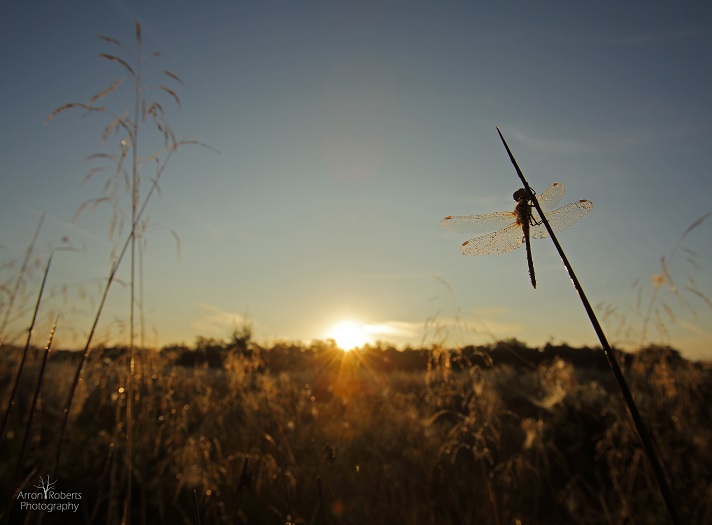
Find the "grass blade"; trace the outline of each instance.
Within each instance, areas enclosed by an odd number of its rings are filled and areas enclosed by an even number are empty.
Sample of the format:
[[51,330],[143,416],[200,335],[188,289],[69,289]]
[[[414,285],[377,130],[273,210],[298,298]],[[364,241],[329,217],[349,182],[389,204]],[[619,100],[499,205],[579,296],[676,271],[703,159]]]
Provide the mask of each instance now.
[[2,325],[0,325],[0,348],[2,347],[5,337],[5,332],[14,304],[15,299],[18,293],[34,249],[34,246],[39,235],[46,213],[43,213],[41,216],[37,226],[26,251],[24,260],[16,279],[13,289],[9,296],[9,300],[7,308],[4,315]]
[[32,425],[33,419],[39,396],[44,375],[47,360],[51,350],[53,339],[55,333],[59,318],[57,317],[51,329],[47,345],[46,345],[36,385],[23,440],[16,467],[14,481],[16,483],[18,475],[22,466]]
[[196,525],[201,525],[200,513],[197,494],[196,489],[192,487],[194,512],[195,522]]
[[179,109],[181,106],[180,100],[177,94],[172,90],[164,86],[160,86],[160,89],[165,92],[169,94],[174,99]]
[[[618,384],[636,428],[637,432],[652,468],[662,497],[672,523],[676,525],[680,524],[675,504],[662,467],[645,424],[640,415],[635,402],[612,349],[575,273],[547,220],[544,213],[535,197],[532,200],[564,264],[598,337]],[[505,140],[499,128],[497,128],[500,137],[520,179],[529,194],[534,195]],[[688,228],[688,233],[693,228]],[[700,220],[693,227],[699,224]]]
[[6,427],[16,396],[19,383],[26,361],[29,350],[32,334],[41,302],[52,259],[52,254],[50,254],[45,270],[30,326],[28,329],[28,333],[25,346],[18,370],[15,377],[15,381],[12,389],[9,402],[4,415],[2,425],[0,428],[0,443],[4,436]]
[[175,80],[182,85],[184,85],[183,81],[176,75],[175,74],[165,70],[163,70],[162,73],[167,76]]
[[106,59],[106,60],[113,61],[119,64],[125,68],[131,75],[135,77],[135,72],[133,68],[124,60],[116,56],[105,53],[101,53],[99,56]]

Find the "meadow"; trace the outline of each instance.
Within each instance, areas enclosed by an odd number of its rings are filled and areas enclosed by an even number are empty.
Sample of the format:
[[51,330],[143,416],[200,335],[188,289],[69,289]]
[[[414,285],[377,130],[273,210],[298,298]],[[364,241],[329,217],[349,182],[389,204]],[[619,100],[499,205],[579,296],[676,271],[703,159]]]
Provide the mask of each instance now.
[[[558,347],[530,348],[514,339],[485,347],[448,350],[439,347],[399,350],[380,344],[344,353],[330,341],[308,345],[283,343],[264,348],[242,333],[225,342],[200,338],[193,347],[178,346],[138,353],[134,411],[132,523],[391,523],[426,524],[668,523],[668,518],[632,424],[600,349]],[[708,400],[712,394],[712,369],[685,359],[668,347],[651,347],[635,354],[618,354],[630,386],[656,444],[684,523],[711,523],[712,421]],[[83,494],[79,514],[44,514],[44,523],[121,523],[126,497],[125,373],[129,352],[124,348],[98,348],[91,353],[85,365],[56,474],[58,488]],[[63,403],[79,360],[77,352],[54,352],[47,365],[40,400],[28,439],[31,445],[17,478],[27,489],[52,470]],[[18,488],[11,485],[43,351],[35,350],[28,359],[23,382],[3,442],[0,469],[4,496]],[[1,354],[0,379],[9,386],[22,351],[14,349]],[[35,521],[39,514],[20,511],[14,498],[11,522]],[[3,413],[9,388],[2,387]],[[5,498],[2,513],[9,512]]]

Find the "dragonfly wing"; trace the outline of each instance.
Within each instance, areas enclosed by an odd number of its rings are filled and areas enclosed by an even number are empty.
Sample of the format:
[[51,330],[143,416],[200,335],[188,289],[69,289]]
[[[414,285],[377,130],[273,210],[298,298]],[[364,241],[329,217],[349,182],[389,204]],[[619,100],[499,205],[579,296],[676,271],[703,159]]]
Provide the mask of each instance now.
[[470,216],[448,216],[441,220],[440,226],[451,231],[465,233],[483,233],[501,229],[514,224],[517,218],[514,212],[496,212],[486,214]]
[[[545,214],[550,226],[555,233],[562,231],[589,213],[594,207],[593,203],[587,200],[579,200]],[[530,238],[543,238],[548,237],[548,233],[536,210],[532,210],[532,216],[536,222],[541,223],[530,227]]]
[[553,210],[553,209],[563,197],[565,193],[565,185],[559,182],[555,182],[540,195],[536,197],[541,207],[544,211]]
[[507,253],[521,247],[523,243],[523,233],[520,224],[513,224],[508,227],[495,232],[491,233],[469,240],[462,244],[461,249],[462,254],[476,256],[481,255]]

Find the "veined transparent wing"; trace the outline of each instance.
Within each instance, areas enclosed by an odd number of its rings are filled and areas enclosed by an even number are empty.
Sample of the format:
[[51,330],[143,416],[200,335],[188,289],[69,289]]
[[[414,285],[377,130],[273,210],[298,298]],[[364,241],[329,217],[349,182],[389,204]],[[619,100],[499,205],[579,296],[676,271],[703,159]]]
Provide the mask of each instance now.
[[[495,212],[485,214],[470,216],[448,216],[441,220],[440,226],[451,231],[463,233],[483,233],[490,232],[501,229],[516,223],[517,219],[515,212]],[[565,187],[563,183],[556,182],[536,198],[544,211],[551,210],[562,199],[565,192]]]
[[466,241],[461,245],[460,250],[462,254],[475,256],[482,255],[507,253],[520,247],[524,242],[523,232],[521,225],[515,223],[503,229]]
[[540,195],[536,196],[537,200],[542,208],[545,212],[553,209],[563,197],[565,193],[565,185],[559,182],[555,182]]
[[[584,199],[569,204],[550,212],[544,213],[554,233],[562,231],[589,213],[594,207],[593,203]],[[532,217],[536,223],[530,227],[530,238],[544,238],[549,236],[545,226],[536,210],[532,209]]]
[[468,216],[448,216],[441,220],[440,226],[451,231],[463,233],[481,233],[494,231],[515,224],[517,220],[517,215],[513,212],[495,212],[480,215]]
[[[482,255],[506,253],[519,248],[524,244],[524,234],[520,224],[516,223],[505,228],[467,241],[460,246],[461,254],[475,256]],[[547,213],[546,217],[554,233],[562,231],[583,217],[593,209],[593,203],[587,200],[580,200]],[[548,237],[548,233],[536,210],[532,209],[532,216],[536,224],[530,226],[530,238],[543,238]]]

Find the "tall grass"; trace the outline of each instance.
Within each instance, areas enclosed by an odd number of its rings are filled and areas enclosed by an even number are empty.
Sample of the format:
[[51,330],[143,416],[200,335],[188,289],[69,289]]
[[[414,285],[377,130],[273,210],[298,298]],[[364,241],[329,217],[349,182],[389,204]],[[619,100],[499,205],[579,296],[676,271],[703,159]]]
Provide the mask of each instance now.
[[[5,433],[5,429],[10,416],[11,411],[13,407],[18,388],[25,366],[30,348],[31,340],[34,328],[50,268],[52,259],[52,255],[50,255],[43,277],[35,307],[30,325],[27,331],[26,343],[19,364],[4,414],[2,424],[0,428],[0,444],[2,441]],[[12,309],[12,302],[7,308]],[[31,245],[34,243],[34,237]],[[30,418],[33,416],[31,412]],[[53,328],[52,333],[55,333]],[[20,465],[18,464],[18,470]]]
[[0,287],[7,301],[3,300],[0,304],[1,309],[4,310],[0,327],[0,348],[1,350],[6,341],[8,324],[14,309],[14,305],[24,281],[34,249],[34,247],[44,222],[45,214],[42,214],[35,231],[26,250],[24,259],[11,288],[4,286]]
[[[345,354],[327,345],[260,346],[249,340],[242,346],[227,340],[200,347],[167,349],[141,355],[147,380],[140,383],[141,403],[137,405],[134,454],[145,467],[135,481],[134,523],[194,522],[196,495],[202,523],[322,523],[324,511],[328,524],[373,523],[451,524],[472,523],[581,523],[586,524],[665,523],[665,515],[656,503],[655,482],[645,462],[622,400],[613,396],[605,361],[592,350],[555,347],[532,349],[522,345],[457,350],[472,361],[476,351],[490,354],[494,365],[474,371],[461,360],[453,361],[447,388],[434,389],[425,384],[427,348],[403,352],[378,346]],[[712,438],[712,414],[706,401],[712,393],[712,373],[701,364],[688,362],[668,348],[653,348],[621,360],[623,369],[659,444],[684,523],[706,523],[712,515],[709,497],[712,457],[706,443]],[[91,354],[73,422],[66,436],[67,455],[74,461],[63,464],[60,485],[75,483],[84,495],[83,504],[96,523],[119,522],[123,514],[125,483],[118,477],[127,443],[119,435],[127,398],[121,370],[128,365],[128,349],[99,349]],[[67,388],[77,358],[55,352],[47,364],[43,416],[33,431],[37,464],[53,453],[53,441],[36,441],[41,434],[49,435],[62,407],[53,394]],[[0,465],[3,473],[15,466],[8,456],[20,446],[12,439]],[[33,394],[30,388],[20,396],[20,402],[29,404]],[[534,369],[510,356],[518,352]]]
[[[141,309],[140,319],[143,324],[143,299],[137,297],[136,282],[142,283],[140,263],[137,270],[137,241],[143,238],[148,223],[144,213],[151,197],[159,188],[159,181],[173,155],[180,147],[190,144],[204,145],[195,141],[177,140],[167,120],[163,103],[152,97],[160,92],[180,108],[180,99],[175,88],[160,83],[156,86],[145,81],[145,68],[147,61],[160,55],[157,51],[144,55],[141,25],[135,22],[135,46],[129,48],[113,37],[100,35],[99,39],[113,47],[117,53],[101,53],[101,59],[118,65],[124,75],[90,98],[86,103],[74,102],[62,105],[49,115],[47,122],[68,110],[81,110],[88,114],[101,114],[109,119],[101,134],[102,147],[109,142],[118,148],[112,152],[111,148],[90,155],[89,160],[105,163],[91,168],[84,181],[102,172],[109,173],[101,195],[84,202],[77,210],[75,218],[86,209],[108,202],[114,209],[109,228],[109,237],[122,232],[124,224],[120,187],[125,184],[128,190],[130,202],[130,231],[118,253],[114,253],[114,260],[91,328],[68,389],[68,395],[59,425],[53,473],[58,473],[67,427],[97,326],[111,286],[115,281],[118,269],[130,246],[129,356],[121,390],[126,392],[122,418],[117,420],[118,435],[125,439],[126,447],[123,459],[126,474],[124,489],[123,522],[131,523],[135,459],[133,449],[136,416],[135,405],[141,398],[136,382],[139,378],[135,356],[136,344],[136,305]],[[114,111],[106,101],[126,83],[130,85],[133,96],[132,109]],[[34,235],[14,289],[8,293],[9,303],[5,309],[0,337],[5,340],[5,328],[37,235]],[[30,344],[29,336],[3,420],[3,436]],[[140,139],[151,129],[158,133],[160,142],[157,150],[144,154],[141,147],[144,142],[151,144],[154,140]],[[182,85],[181,79],[170,71],[158,70],[161,78]],[[29,436],[33,409],[25,433]],[[153,170],[153,177],[148,177],[143,172],[147,169]],[[49,268],[49,262],[41,288],[43,291]],[[111,452],[111,464],[115,465],[117,456]],[[36,387],[38,394],[42,383],[41,374]],[[35,318],[41,302],[38,298],[35,308]],[[21,453],[18,469],[23,465]],[[148,189],[141,190],[148,183]]]
[[680,323],[682,315],[693,321],[698,317],[700,309],[712,309],[712,300],[704,291],[697,280],[701,268],[698,254],[686,244],[686,240],[694,231],[703,226],[712,213],[706,213],[689,225],[680,235],[672,251],[660,258],[659,271],[647,278],[636,278],[632,285],[635,295],[635,301],[632,307],[604,301],[596,306],[603,320],[610,326],[618,338],[618,345],[633,349],[645,347],[652,342],[667,344],[671,343],[670,328]]
[[[612,372],[619,387],[620,392],[624,399],[633,423],[653,472],[664,504],[668,513],[670,520],[674,525],[681,523],[676,509],[676,505],[657,451],[644,421],[639,412],[637,405],[618,362],[615,352],[611,347],[596,314],[587,297],[582,286],[536,198],[503,136],[498,127],[498,133],[510,159],[524,187],[521,191],[529,195],[529,199],[539,214],[549,236],[553,242],[599,340]],[[647,318],[642,332],[646,334]],[[689,230],[683,234],[683,238],[691,231]],[[692,228],[701,223],[701,218]],[[663,268],[665,273],[665,260],[663,259]]]

